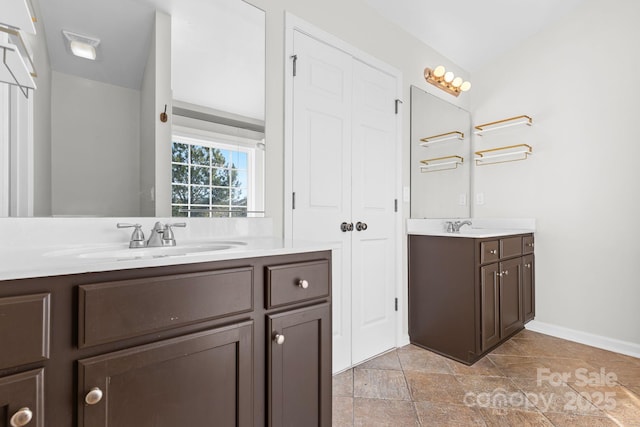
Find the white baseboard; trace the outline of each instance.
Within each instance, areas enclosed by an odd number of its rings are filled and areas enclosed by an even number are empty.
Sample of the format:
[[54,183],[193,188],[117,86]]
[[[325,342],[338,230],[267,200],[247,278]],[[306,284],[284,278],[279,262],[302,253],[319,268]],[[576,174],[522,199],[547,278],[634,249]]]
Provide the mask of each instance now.
[[526,329],[544,334],[591,346],[635,357],[640,359],[640,344],[606,337],[568,328],[533,320],[526,325]]

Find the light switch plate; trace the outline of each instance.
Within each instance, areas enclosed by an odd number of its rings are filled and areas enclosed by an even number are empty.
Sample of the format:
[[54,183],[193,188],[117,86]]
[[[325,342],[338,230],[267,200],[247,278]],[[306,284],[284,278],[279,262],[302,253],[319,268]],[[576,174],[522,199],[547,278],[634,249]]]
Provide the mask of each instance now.
[[484,203],[484,193],[476,193],[475,200],[476,198],[476,205],[483,205]]

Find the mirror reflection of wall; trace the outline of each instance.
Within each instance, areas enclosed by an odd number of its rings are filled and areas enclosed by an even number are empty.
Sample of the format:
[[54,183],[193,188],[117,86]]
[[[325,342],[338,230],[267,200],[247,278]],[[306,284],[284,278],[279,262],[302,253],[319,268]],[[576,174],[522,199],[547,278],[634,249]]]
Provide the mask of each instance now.
[[471,153],[471,119],[468,112],[412,85],[411,91],[411,218],[461,218],[470,216],[470,175],[472,158]]
[[[107,2],[99,0],[31,0],[38,18],[36,35],[27,36],[38,71],[37,88],[28,99],[34,109],[32,137],[33,164],[28,183],[19,182],[21,187],[32,186],[32,212],[37,216],[249,216],[251,212],[264,210],[264,84],[265,34],[264,11],[239,0],[114,0]],[[71,55],[69,39],[62,30],[98,39],[95,61]],[[174,158],[185,138],[201,152],[209,151],[209,165],[204,165],[205,157]],[[158,117],[167,108],[168,121],[162,123]],[[31,215],[27,210],[21,210],[16,216]]]

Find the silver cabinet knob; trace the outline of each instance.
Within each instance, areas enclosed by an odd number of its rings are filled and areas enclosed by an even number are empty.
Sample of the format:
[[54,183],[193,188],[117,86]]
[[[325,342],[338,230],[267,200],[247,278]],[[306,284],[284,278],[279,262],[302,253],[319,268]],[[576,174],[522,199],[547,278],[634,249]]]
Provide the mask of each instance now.
[[506,270],[502,273],[506,276],[508,276],[509,272],[510,271]]
[[280,334],[276,334],[274,338],[274,341],[277,343],[275,344],[282,345],[285,341],[285,336]]
[[502,277],[503,275],[503,273],[501,272],[499,272],[495,274],[499,277]]
[[101,401],[102,397],[103,397],[103,393],[101,389],[97,387],[93,387],[86,395],[85,398],[85,402],[89,405],[94,405]]
[[495,254],[493,255],[497,254],[497,250],[490,250],[489,253],[491,254]]
[[10,427],[21,427],[27,425],[33,419],[33,414],[31,410],[27,407],[23,407],[16,412],[10,419]]
[[307,280],[301,279],[303,280],[299,280],[298,285],[300,288],[307,289],[309,286],[309,282]]
[[526,268],[531,268],[531,263],[528,263],[526,264],[525,265]]

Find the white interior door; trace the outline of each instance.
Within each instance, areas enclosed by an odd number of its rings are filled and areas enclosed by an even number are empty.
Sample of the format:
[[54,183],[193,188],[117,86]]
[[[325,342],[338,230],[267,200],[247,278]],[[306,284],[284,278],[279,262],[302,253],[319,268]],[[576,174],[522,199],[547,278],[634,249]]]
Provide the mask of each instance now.
[[394,106],[396,95],[396,80],[392,76],[354,59],[353,72],[352,163],[352,218],[356,227],[352,234],[352,362],[356,364],[373,356],[396,346],[395,277],[395,221],[396,151],[396,116]]
[[340,231],[341,222],[349,222],[351,217],[351,130],[352,58],[345,53],[294,30],[294,48],[297,56],[296,75],[293,80],[293,104],[292,189],[295,196],[292,214],[292,235],[294,239],[339,242],[340,248],[334,251],[332,263],[333,341],[333,370],[338,371],[351,366],[351,233]]
[[[397,86],[396,78],[356,59],[348,53],[293,30],[293,49],[296,59],[292,88],[293,108],[291,156],[293,202],[291,235],[294,239],[339,242],[333,257],[333,371],[338,372],[396,346],[395,277],[396,260],[394,203],[396,183],[397,120],[394,109]],[[341,223],[354,224],[353,231],[342,232]],[[359,222],[366,225],[366,230],[354,227]]]

